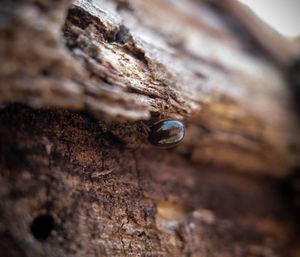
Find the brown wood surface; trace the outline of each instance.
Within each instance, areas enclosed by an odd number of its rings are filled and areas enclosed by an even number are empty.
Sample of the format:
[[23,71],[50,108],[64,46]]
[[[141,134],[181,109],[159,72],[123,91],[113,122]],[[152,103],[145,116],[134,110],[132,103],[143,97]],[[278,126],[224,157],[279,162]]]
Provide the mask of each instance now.
[[[286,182],[299,162],[299,129],[292,107],[284,72],[269,59],[267,53],[238,30],[227,14],[215,10],[204,1],[138,0],[85,1],[77,0],[72,4],[68,1],[24,0],[20,1],[3,1],[0,7],[0,175],[0,251],[6,256],[231,256],[299,256],[297,215]],[[147,127],[162,118],[175,118],[183,121],[187,127],[186,139],[173,149],[159,149],[150,145],[147,139]],[[36,231],[35,225],[43,218]]]

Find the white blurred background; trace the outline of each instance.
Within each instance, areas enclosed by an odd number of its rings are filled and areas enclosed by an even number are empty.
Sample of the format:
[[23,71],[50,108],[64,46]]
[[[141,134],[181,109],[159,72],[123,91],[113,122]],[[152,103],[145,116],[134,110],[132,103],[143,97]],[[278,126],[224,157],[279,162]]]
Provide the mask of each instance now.
[[300,36],[300,0],[238,0],[247,5],[263,20],[275,29],[280,33],[287,37],[294,38]]

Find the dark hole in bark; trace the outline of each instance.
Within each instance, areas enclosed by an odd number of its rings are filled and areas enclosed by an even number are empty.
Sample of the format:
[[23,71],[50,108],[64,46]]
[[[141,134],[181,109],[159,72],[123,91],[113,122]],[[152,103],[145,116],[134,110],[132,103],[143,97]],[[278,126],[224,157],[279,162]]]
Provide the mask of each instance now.
[[41,241],[45,241],[50,235],[54,227],[54,220],[52,216],[48,214],[44,214],[36,217],[33,221],[31,225],[31,231],[35,238]]
[[119,30],[116,35],[115,42],[119,43],[120,44],[124,44],[128,41],[130,36],[129,31],[129,29],[123,25],[121,25],[119,29]]

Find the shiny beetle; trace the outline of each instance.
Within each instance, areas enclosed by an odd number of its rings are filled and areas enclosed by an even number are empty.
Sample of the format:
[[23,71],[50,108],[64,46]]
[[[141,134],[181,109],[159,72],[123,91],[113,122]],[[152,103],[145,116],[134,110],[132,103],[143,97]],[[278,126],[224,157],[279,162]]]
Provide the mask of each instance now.
[[178,120],[166,119],[167,120],[162,120],[156,123],[150,127],[149,138],[149,142],[154,145],[160,147],[168,148],[176,145],[183,140],[183,139],[185,135],[185,130],[186,130],[185,126],[182,122]]

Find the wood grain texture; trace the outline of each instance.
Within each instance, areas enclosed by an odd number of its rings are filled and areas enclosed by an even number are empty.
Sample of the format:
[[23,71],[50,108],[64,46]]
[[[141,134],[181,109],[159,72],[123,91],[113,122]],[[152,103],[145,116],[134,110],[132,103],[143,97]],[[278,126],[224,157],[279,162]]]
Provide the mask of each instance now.
[[[182,157],[173,150],[143,149],[126,149],[111,133],[101,129],[104,125],[84,114],[68,112],[64,110],[50,111],[37,111],[19,106],[12,106],[0,112],[1,134],[1,204],[1,242],[18,245],[9,247],[0,246],[8,256],[172,256],[297,256],[297,218],[290,209],[289,201],[280,190],[280,181],[236,174],[228,169],[214,169],[192,165],[188,157]],[[54,219],[54,224],[45,240],[37,240],[30,228],[35,219],[41,215],[48,215]],[[48,232],[46,224],[40,224],[41,231]]]
[[126,121],[154,120],[163,117],[176,118],[185,120],[195,134],[186,140],[186,146],[196,162],[205,162],[229,166],[239,170],[282,176],[286,174],[298,159],[299,153],[291,149],[298,149],[298,131],[289,104],[289,95],[282,72],[263,56],[255,56],[243,41],[238,39],[231,31],[220,17],[206,6],[194,2],[176,3],[155,0],[150,2],[140,1],[129,2],[107,1],[77,1],[71,6],[66,19],[67,2],[30,4],[26,1],[15,9],[13,4],[2,7],[7,21],[2,27],[1,48],[1,58],[5,64],[0,71],[1,94],[0,100],[3,104],[11,102],[21,102],[36,107],[50,106],[71,109],[86,109],[101,117],[115,122]]
[[[244,35],[228,17],[212,8],[206,1],[136,0],[77,0],[72,3],[68,1],[25,0],[17,2],[3,1],[0,6],[0,136],[0,250],[10,256],[202,256],[266,256],[298,257],[297,217],[290,198],[281,187],[299,161],[299,128],[293,112],[284,72],[269,59],[267,54]],[[147,127],[162,118],[177,118],[187,125],[186,138],[177,148],[165,150],[154,148],[148,141]],[[45,240],[40,239],[32,224],[44,215],[54,222],[49,231],[41,224],[42,232],[49,232]]]

